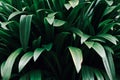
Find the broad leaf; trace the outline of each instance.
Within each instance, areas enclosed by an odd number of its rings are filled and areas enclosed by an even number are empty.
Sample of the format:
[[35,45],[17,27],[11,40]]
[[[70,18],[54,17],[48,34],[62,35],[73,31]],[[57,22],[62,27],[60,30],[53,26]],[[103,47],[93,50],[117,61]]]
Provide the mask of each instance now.
[[24,54],[21,58],[19,62],[19,71],[20,73],[22,69],[23,69],[33,56],[33,52],[28,52]]
[[21,44],[24,50],[26,50],[28,47],[29,39],[30,35],[31,25],[32,15],[22,15],[20,19],[20,30],[19,28],[20,32],[19,30],[20,34],[20,38]]
[[77,72],[78,74],[80,70],[82,65],[83,58],[81,49],[74,47],[68,47],[70,52],[75,66]]
[[13,66],[14,63],[19,54],[21,53],[22,49],[23,48],[19,48],[12,53],[11,54],[7,59],[4,65],[3,72],[0,73],[4,73],[3,74],[2,78],[5,80],[9,80],[10,79]]

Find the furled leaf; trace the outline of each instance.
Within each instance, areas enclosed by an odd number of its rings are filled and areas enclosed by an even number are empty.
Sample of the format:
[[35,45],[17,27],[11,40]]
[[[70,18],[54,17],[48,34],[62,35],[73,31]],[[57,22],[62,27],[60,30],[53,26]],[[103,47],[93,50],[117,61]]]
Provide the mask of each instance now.
[[36,50],[35,48],[33,59],[34,57],[34,61],[36,61],[41,54],[45,49],[43,48],[37,48]]
[[75,67],[77,71],[78,74],[80,70],[82,65],[83,58],[81,49],[74,47],[68,47],[72,57]]
[[20,34],[20,38],[21,44],[24,50],[26,50],[28,47],[29,40],[31,27],[32,15],[22,15],[20,19],[20,29],[19,30]]
[[33,52],[28,52],[24,54],[21,58],[19,62],[19,71],[20,73],[22,69],[23,69],[33,56]]
[[12,53],[11,54],[7,59],[4,65],[3,72],[0,73],[3,73],[3,77],[2,75],[3,80],[9,80],[10,79],[13,66],[14,63],[19,54],[21,53],[22,49],[23,48],[19,48]]

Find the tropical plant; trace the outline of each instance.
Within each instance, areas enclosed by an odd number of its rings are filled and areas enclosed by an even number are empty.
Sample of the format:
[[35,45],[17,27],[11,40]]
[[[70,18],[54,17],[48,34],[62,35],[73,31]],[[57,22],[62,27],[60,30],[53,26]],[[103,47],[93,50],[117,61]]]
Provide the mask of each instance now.
[[[1,72],[1,78],[4,80],[62,80],[115,80],[120,79],[120,72],[118,71],[120,68],[119,61],[120,63],[120,51],[119,53],[120,45],[120,38],[119,34],[120,32],[119,28],[120,24],[120,4],[112,0],[0,0],[0,50]],[[118,1],[120,0],[115,0]]]

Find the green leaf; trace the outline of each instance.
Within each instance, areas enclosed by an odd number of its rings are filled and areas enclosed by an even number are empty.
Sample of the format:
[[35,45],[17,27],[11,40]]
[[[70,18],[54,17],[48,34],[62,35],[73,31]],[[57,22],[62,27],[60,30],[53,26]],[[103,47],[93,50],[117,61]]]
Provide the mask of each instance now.
[[24,50],[26,50],[28,47],[29,39],[30,35],[31,25],[32,15],[22,15],[20,19],[20,30],[19,28],[20,32],[19,30],[20,34],[20,38],[21,44]]
[[57,12],[52,13],[48,14],[46,18],[45,18],[48,22],[51,26],[52,25],[54,21],[55,17],[55,14],[57,14]]
[[99,70],[94,70],[94,73],[97,79],[98,80],[104,80],[104,78],[102,74]]
[[[111,80],[115,79],[116,80],[116,78],[115,67],[112,54],[114,53],[112,49],[110,47],[106,46],[103,47],[105,48],[108,61],[109,67],[108,67],[110,71],[107,72],[109,77]],[[107,66],[106,65],[106,67],[107,67]]]
[[103,15],[104,16],[112,12],[117,6],[109,6],[111,7],[107,7],[104,12]]
[[51,43],[44,45],[41,46],[48,51],[50,51],[52,48],[53,44]]
[[113,0],[105,0],[108,5],[111,6],[113,4]]
[[73,8],[77,6],[79,4],[79,0],[70,0],[69,3]]
[[[111,57],[111,55],[108,55],[108,54],[106,55],[106,53],[104,47],[99,43],[95,42],[92,48],[98,53],[98,55],[100,55],[101,58],[102,58],[103,64],[104,64],[105,70],[106,70],[107,74],[109,77],[110,80],[114,80],[115,79],[115,71],[114,71],[114,68],[113,65],[111,65],[110,59],[112,59],[112,58],[110,58]],[[111,54],[110,52],[109,54]],[[113,63],[112,63],[113,64]],[[112,68],[111,67],[112,67]],[[112,69],[113,68],[113,69]]]
[[42,80],[42,78],[41,71],[37,70],[33,70],[35,71],[31,71],[27,73],[20,78],[20,80],[27,80],[29,77],[29,80]]
[[35,48],[33,59],[34,57],[34,61],[36,61],[41,54],[45,49],[43,48],[37,48],[36,50]]
[[1,76],[3,77],[5,75],[3,74],[4,72],[5,61],[1,64]]
[[9,80],[10,79],[13,66],[14,63],[19,54],[22,52],[22,48],[19,48],[12,53],[11,54],[7,59],[4,66],[3,70],[2,74],[3,72],[3,77],[2,75],[3,80]]
[[65,3],[67,4],[64,4],[65,7],[68,11],[71,7],[72,6],[68,3]]
[[9,21],[7,22],[0,22],[2,28],[8,30],[7,25],[11,24],[12,22],[13,24],[13,21]]
[[33,70],[30,74],[30,80],[42,80],[41,72],[38,70],[34,71]]
[[25,13],[21,11],[17,11],[15,12],[14,12],[11,14],[10,15],[8,18],[8,20],[9,20],[20,14]]
[[55,19],[53,23],[53,26],[58,27],[62,26],[67,22],[62,20],[56,19]]
[[93,69],[90,68],[85,66],[86,67],[83,66],[81,73],[82,71],[82,80],[94,80],[94,76]]
[[21,58],[19,62],[19,69],[18,67],[20,73],[22,69],[23,69],[33,56],[33,52],[28,52],[24,54]]
[[93,47],[94,43],[95,42],[90,41],[86,41],[85,43],[89,49]]
[[82,45],[84,41],[85,42],[90,36],[86,34],[83,33],[80,29],[74,28],[70,28],[71,31],[80,37],[81,37],[81,43]]
[[115,37],[109,34],[102,34],[100,35],[96,35],[99,37],[105,38],[107,40],[116,45],[117,45],[117,43],[118,39]]
[[91,47],[98,53],[98,55],[102,58],[106,57],[106,55],[105,51],[103,47],[100,43],[96,42],[93,43],[95,44]]
[[78,74],[80,70],[82,65],[83,58],[81,49],[74,47],[68,47],[70,52],[75,66],[77,72]]

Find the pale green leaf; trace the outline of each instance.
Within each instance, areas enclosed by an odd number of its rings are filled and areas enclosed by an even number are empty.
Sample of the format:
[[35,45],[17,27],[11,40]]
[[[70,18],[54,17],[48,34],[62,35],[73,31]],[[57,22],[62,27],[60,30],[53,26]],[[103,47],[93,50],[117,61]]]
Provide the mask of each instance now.
[[105,0],[108,5],[111,6],[113,4],[113,0]]
[[74,47],[68,47],[70,52],[75,66],[77,72],[78,74],[81,69],[83,58],[81,49]]
[[11,14],[10,15],[8,18],[8,20],[9,20],[20,14],[25,13],[21,11],[17,11],[15,12],[14,12]]
[[65,7],[68,11],[71,7],[72,6],[68,3],[65,3],[67,4],[64,4]]
[[19,69],[18,67],[20,73],[22,69],[23,69],[33,56],[33,52],[28,52],[24,54],[21,58],[19,62]]
[[13,21],[9,21],[7,22],[0,22],[2,28],[8,30],[7,25],[11,24],[12,22],[13,24]]
[[62,26],[67,22],[62,20],[56,19],[55,19],[53,23],[53,26],[58,27]]
[[3,78],[5,80],[9,80],[10,79],[13,66],[14,63],[19,54],[21,53],[22,49],[23,48],[19,48],[12,53],[11,54],[7,59],[4,66],[3,70],[2,74],[3,73],[2,79]]
[[105,51],[103,47],[100,43],[96,42],[93,43],[95,44],[91,47],[98,53],[98,55],[102,58],[106,57],[106,55]]
[[36,61],[41,54],[45,49],[43,48],[37,48],[36,50],[35,48],[33,59],[34,57],[34,61]]
[[90,41],[86,41],[85,43],[89,49],[93,47],[92,46],[94,45],[94,42]]
[[73,8],[77,6],[79,4],[79,0],[70,0],[69,3]]

